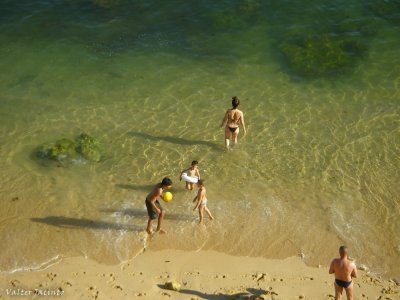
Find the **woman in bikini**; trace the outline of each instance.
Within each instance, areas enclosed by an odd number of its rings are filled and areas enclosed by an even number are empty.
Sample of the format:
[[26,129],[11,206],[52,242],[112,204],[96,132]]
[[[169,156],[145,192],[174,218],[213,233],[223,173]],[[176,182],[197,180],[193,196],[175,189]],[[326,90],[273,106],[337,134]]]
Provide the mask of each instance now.
[[230,139],[232,139],[232,144],[235,145],[237,144],[237,137],[239,133],[239,128],[240,124],[243,127],[244,135],[248,132],[246,131],[243,112],[236,108],[240,105],[240,101],[235,95],[232,99],[232,108],[227,110],[220,126],[221,127],[225,126],[225,147],[229,149]]

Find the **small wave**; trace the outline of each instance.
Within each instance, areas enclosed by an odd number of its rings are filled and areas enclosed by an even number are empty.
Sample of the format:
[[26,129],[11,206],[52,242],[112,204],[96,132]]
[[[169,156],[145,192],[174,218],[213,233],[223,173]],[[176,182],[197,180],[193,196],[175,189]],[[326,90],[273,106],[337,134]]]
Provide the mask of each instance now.
[[7,273],[11,274],[19,272],[30,271],[35,271],[47,269],[49,267],[61,261],[62,257],[59,255],[58,255],[54,257],[45,262],[39,263],[29,266],[20,267],[9,270],[4,271],[0,272],[1,273]]

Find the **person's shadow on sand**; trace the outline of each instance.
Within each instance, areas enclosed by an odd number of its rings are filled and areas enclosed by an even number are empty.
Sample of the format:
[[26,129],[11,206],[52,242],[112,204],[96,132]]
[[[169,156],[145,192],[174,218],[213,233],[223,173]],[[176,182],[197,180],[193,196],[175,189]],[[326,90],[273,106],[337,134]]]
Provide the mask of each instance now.
[[130,132],[127,134],[133,137],[137,137],[157,142],[161,140],[170,143],[181,145],[193,145],[191,146],[199,145],[203,145],[211,148],[214,150],[223,150],[223,148],[216,144],[212,142],[199,140],[192,140],[170,136],[161,136],[151,135],[147,133],[141,132]]
[[[257,297],[259,297],[263,295],[269,294],[269,291],[264,290],[262,289],[248,288],[246,292],[237,293],[233,294],[212,294],[204,293],[199,291],[187,289],[182,289],[178,292],[175,293],[177,293],[186,294],[196,296],[203,299],[212,300],[216,300],[239,299],[257,299]],[[167,289],[164,284],[158,284],[158,288],[168,291],[172,291],[168,289]]]

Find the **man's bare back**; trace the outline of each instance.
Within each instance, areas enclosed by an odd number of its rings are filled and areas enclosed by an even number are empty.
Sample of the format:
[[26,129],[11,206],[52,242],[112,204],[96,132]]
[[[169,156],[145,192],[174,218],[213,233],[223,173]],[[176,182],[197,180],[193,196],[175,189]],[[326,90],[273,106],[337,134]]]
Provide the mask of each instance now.
[[356,268],[355,264],[347,259],[347,257],[343,258],[344,259],[338,258],[334,259],[331,264],[331,270],[332,268],[334,275],[335,273],[335,279],[338,279],[344,281],[351,281]]
[[340,298],[344,288],[345,292],[346,290],[346,295],[348,300],[353,300],[353,285],[352,278],[357,278],[357,269],[355,264],[348,259],[348,250],[346,246],[342,246],[339,248],[340,258],[336,258],[332,260],[329,271],[329,274],[335,274],[335,300],[341,299]]

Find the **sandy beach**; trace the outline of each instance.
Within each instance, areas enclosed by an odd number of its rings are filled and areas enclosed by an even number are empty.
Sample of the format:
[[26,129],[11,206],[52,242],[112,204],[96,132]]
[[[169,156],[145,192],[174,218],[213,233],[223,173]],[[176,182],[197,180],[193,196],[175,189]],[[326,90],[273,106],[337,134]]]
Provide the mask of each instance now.
[[[40,271],[27,271],[10,274],[2,274],[0,282],[0,299],[31,299],[153,299],[262,299],[334,299],[333,276],[329,276],[327,266],[310,267],[305,265],[300,257],[294,257],[282,260],[248,257],[231,256],[211,251],[188,252],[172,250],[146,251],[135,258],[120,265],[105,265],[80,257],[63,259],[58,263]],[[374,276],[367,271],[359,270],[359,278],[355,279],[355,299],[400,299],[400,283],[393,280],[386,280]],[[181,285],[180,292],[166,289],[165,283],[177,281]]]
[[[0,14],[0,233],[0,299],[334,299],[334,276],[327,273],[331,259],[338,256],[339,245],[346,245],[360,270],[354,286],[355,299],[400,299],[400,54],[400,0],[374,1],[273,1],[251,0],[220,1],[30,0],[4,0]],[[148,236],[145,229],[148,219],[145,200],[149,192],[165,177],[171,178],[173,199],[168,202],[160,201],[166,214],[162,226],[169,234]],[[192,201],[198,190],[188,191],[180,175],[194,160],[199,161],[199,171],[207,189],[207,205],[215,219],[198,226],[199,216]],[[228,151],[225,146],[225,127],[220,125],[234,95],[239,98],[247,133],[239,129],[238,143]],[[180,283],[180,292],[166,288],[166,282]]]

